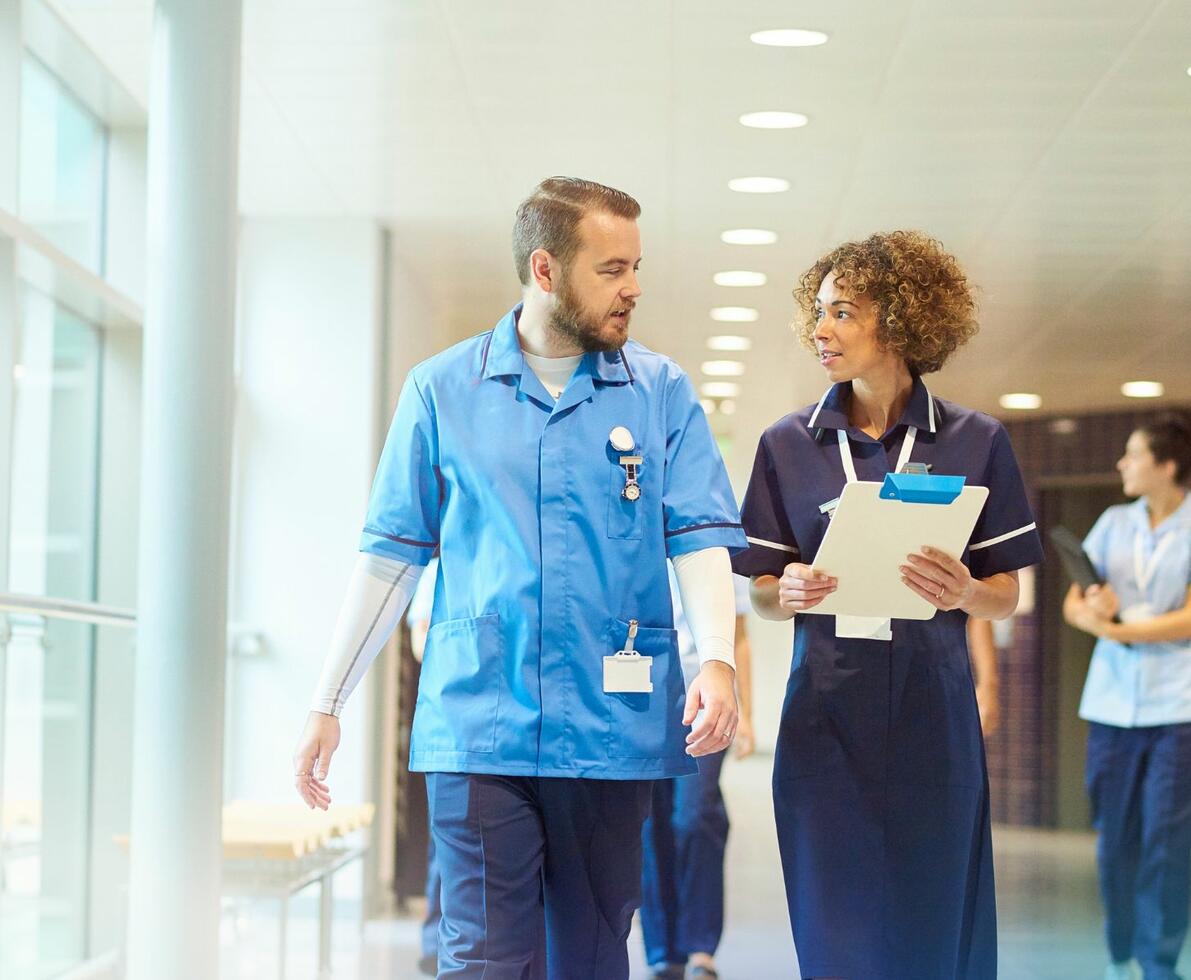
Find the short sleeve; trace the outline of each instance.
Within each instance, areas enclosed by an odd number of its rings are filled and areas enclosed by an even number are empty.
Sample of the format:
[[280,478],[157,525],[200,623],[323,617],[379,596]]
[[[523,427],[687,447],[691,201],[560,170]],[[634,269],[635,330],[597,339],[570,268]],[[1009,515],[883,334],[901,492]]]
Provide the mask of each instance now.
[[787,564],[800,558],[800,551],[784,509],[778,476],[774,468],[767,440],[767,436],[763,435],[758,446],[751,475],[742,506],[742,521],[749,546],[747,551],[733,556],[733,571],[742,576],[781,575]]
[[1107,568],[1109,539],[1113,522],[1113,509],[1109,508],[1100,515],[1086,536],[1083,542],[1083,548],[1101,579],[1107,579]]
[[437,463],[438,449],[433,416],[411,372],[403,387],[375,476],[359,550],[423,566],[435,555],[438,544],[440,495]]
[[671,558],[694,551],[719,546],[735,551],[746,547],[735,498],[719,451],[689,378],[680,373],[670,384],[666,404],[666,452],[663,488],[663,511],[667,556]]
[[988,499],[975,527],[969,547],[969,568],[975,578],[987,578],[996,574],[1015,570],[1040,563],[1043,557],[1041,541],[1018,464],[1005,429],[997,422],[984,480],[989,490]]

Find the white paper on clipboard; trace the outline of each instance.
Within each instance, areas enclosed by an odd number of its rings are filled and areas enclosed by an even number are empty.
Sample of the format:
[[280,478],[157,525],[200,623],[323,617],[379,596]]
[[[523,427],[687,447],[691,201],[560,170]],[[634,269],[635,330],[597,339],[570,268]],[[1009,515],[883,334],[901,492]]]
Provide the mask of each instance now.
[[811,566],[838,579],[838,589],[806,613],[887,619],[929,620],[938,610],[901,581],[900,566],[907,564],[907,556],[929,545],[958,558],[966,547],[989,493],[986,487],[966,486],[950,504],[914,503],[880,498],[881,482],[848,482]]

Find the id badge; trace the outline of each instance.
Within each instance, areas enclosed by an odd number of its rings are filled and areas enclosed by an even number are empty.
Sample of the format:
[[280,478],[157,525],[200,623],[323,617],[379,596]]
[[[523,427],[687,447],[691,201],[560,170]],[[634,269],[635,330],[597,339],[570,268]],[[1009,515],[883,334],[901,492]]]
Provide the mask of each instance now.
[[835,634],[837,638],[865,639],[883,641],[888,641],[892,640],[891,620],[877,617],[850,616],[837,614]]
[[614,655],[603,657],[603,689],[605,693],[651,693],[653,689],[651,678],[652,656],[643,656],[639,654],[621,651]]

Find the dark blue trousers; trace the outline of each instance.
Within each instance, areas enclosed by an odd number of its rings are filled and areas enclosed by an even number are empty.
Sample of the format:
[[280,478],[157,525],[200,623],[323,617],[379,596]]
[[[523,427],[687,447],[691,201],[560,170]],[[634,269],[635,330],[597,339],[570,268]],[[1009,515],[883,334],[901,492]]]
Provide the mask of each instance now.
[[432,831],[441,881],[442,918],[439,931],[439,977],[499,980],[628,980],[627,940],[633,914],[640,902],[641,866],[641,827],[649,808],[652,782],[434,773],[426,775]]
[[1111,958],[1119,963],[1136,957],[1147,980],[1176,980],[1175,966],[1187,933],[1191,879],[1191,723],[1138,728],[1124,728],[1092,723],[1088,740],[1087,782],[1098,839],[1099,880],[1106,916],[1106,936]]
[[439,926],[441,918],[441,879],[438,869],[433,836],[431,835],[428,846],[427,863],[427,875],[425,889],[427,905],[427,913],[422,925],[421,936],[421,948],[424,956],[437,956],[437,942]]
[[652,811],[643,828],[644,849],[641,918],[647,960],[652,967],[666,963],[685,963],[692,952],[715,954],[723,930],[724,858],[730,823],[719,784],[725,752],[699,758],[697,775],[657,781],[654,785]]

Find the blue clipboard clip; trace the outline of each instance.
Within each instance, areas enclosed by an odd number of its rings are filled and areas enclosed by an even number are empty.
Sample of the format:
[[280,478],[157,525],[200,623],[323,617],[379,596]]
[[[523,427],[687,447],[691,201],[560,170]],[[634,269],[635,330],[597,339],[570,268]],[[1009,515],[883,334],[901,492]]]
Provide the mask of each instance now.
[[938,475],[915,473],[888,473],[879,493],[880,499],[906,502],[947,505],[953,502],[963,490],[965,483],[965,476]]

